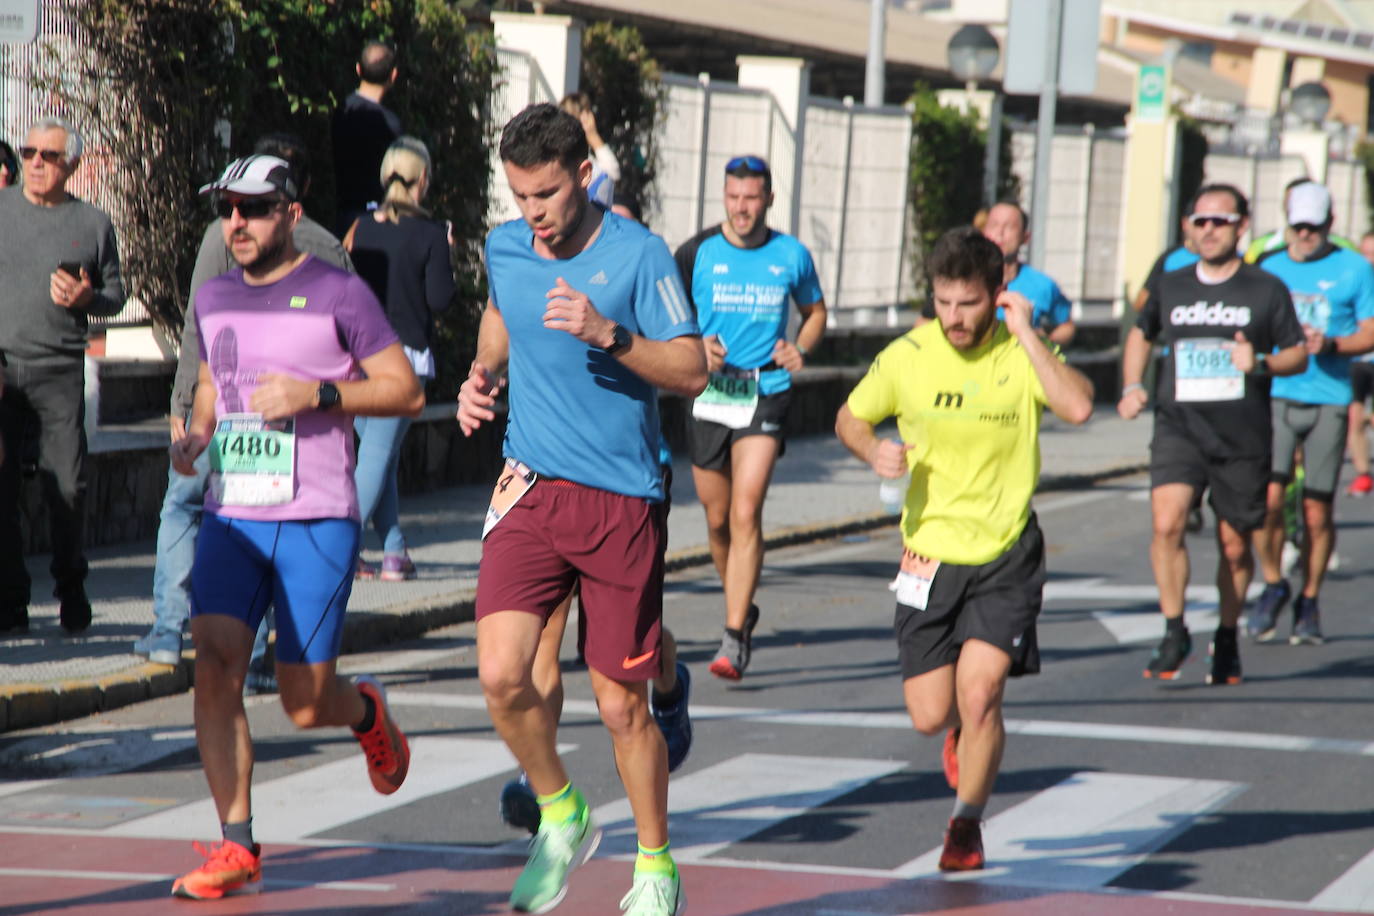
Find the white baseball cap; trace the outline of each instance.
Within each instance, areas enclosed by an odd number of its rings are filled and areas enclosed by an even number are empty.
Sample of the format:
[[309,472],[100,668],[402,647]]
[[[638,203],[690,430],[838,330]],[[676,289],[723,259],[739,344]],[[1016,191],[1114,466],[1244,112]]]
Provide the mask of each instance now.
[[261,196],[271,194],[279,194],[289,201],[295,201],[299,192],[288,162],[280,158],[268,155],[251,155],[236,160],[228,165],[219,179],[202,187],[198,193],[230,192],[250,196]]
[[1331,199],[1329,191],[1323,185],[1316,182],[1308,182],[1295,186],[1289,193],[1287,207],[1287,225],[1309,224],[1315,226],[1325,225],[1331,216]]

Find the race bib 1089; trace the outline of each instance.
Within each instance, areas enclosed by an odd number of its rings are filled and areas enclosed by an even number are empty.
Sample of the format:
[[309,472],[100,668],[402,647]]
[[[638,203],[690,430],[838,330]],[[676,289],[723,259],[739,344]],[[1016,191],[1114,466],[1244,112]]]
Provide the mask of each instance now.
[[1232,357],[1235,341],[1218,338],[1190,338],[1175,341],[1175,400],[1181,402],[1222,401],[1243,399],[1245,388],[1244,374],[1233,364]]

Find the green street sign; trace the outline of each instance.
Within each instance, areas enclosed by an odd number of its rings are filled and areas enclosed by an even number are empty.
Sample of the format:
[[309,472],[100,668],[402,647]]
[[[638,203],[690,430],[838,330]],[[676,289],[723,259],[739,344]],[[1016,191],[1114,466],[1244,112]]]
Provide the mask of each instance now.
[[1149,122],[1159,122],[1164,120],[1167,110],[1167,96],[1168,78],[1165,66],[1153,64],[1140,65],[1137,79],[1134,117],[1136,121]]

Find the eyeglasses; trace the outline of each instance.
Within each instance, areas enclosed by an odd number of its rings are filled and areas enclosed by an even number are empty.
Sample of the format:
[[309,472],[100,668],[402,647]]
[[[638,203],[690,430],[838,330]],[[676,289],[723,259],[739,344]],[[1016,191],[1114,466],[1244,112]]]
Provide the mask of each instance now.
[[243,218],[247,220],[266,218],[282,201],[264,196],[240,199],[218,198],[215,203],[215,212],[220,219],[230,219],[236,209]]
[[1233,225],[1239,222],[1241,218],[1237,213],[1220,213],[1212,214],[1196,213],[1189,218],[1192,226],[1196,228],[1203,228],[1209,226],[1217,227]]
[[27,161],[33,159],[35,155],[39,156],[45,163],[52,164],[56,164],[65,158],[65,150],[60,150],[40,149],[30,146],[23,146],[18,149],[21,158]]
[[1289,226],[1296,233],[1301,234],[1305,233],[1312,234],[1323,232],[1324,226],[1310,223],[1296,223]]
[[730,172],[742,167],[758,172],[765,173],[770,172],[769,167],[765,161],[759,157],[751,155],[733,157],[729,160],[725,167],[725,172]]

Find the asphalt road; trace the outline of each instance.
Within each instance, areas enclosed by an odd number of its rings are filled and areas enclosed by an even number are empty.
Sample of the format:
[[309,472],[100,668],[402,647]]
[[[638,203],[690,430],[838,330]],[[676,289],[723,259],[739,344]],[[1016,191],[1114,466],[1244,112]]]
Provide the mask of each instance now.
[[[990,868],[972,877],[941,879],[934,865],[952,798],[938,767],[940,739],[914,734],[902,710],[887,588],[899,549],[895,530],[774,552],[767,558],[753,665],[737,686],[717,681],[705,671],[719,637],[720,594],[709,569],[672,576],[665,611],[692,669],[696,745],[670,789],[673,843],[694,913],[889,916],[913,912],[1005,913],[1374,911],[1374,838],[1369,579],[1359,558],[1374,556],[1373,501],[1339,500],[1341,568],[1329,579],[1323,604],[1324,647],[1242,646],[1245,682],[1233,687],[1205,686],[1207,637],[1215,623],[1215,553],[1210,532],[1190,537],[1194,573],[1188,613],[1196,647],[1181,680],[1163,685],[1140,675],[1161,630],[1147,558],[1149,520],[1143,477],[1081,491],[1050,494],[1037,501],[1052,570],[1039,631],[1044,672],[1008,685],[1008,749],[984,830]],[[496,798],[512,764],[488,723],[477,682],[470,624],[343,662],[346,671],[380,673],[415,753],[407,786],[387,799],[371,793],[355,743],[339,730],[295,734],[272,698],[255,699],[249,712],[258,744],[255,827],[266,847],[267,894],[208,906],[214,912],[501,913],[524,841],[498,820]],[[178,696],[0,741],[0,912],[161,912],[171,877],[198,862],[185,840],[215,838],[216,822],[195,757],[190,696]],[[586,679],[565,650],[568,703],[560,736],[569,770],[607,827],[600,854],[576,879],[560,914],[609,913],[628,885],[633,829]]]

